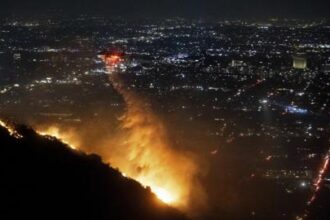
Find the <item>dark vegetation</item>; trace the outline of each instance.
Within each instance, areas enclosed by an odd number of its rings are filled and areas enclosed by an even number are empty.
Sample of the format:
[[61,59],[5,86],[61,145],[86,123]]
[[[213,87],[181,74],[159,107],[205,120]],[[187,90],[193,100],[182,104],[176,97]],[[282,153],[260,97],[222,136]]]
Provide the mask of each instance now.
[[16,127],[23,136],[20,140],[11,136],[6,129],[0,126],[0,220],[23,219],[55,219],[62,220],[66,219],[75,220],[124,220],[128,219],[149,220],[182,220],[186,218],[182,213],[160,202],[150,190],[142,187],[139,183],[123,177],[120,172],[101,162],[100,158],[95,155],[87,155],[71,150],[58,140],[39,136],[33,130],[23,126]]

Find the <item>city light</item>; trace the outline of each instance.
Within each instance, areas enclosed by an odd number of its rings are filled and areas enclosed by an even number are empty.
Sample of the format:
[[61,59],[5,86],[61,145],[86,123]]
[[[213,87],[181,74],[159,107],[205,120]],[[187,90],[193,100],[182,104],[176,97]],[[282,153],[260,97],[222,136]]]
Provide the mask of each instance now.
[[[126,182],[133,182],[140,191],[148,195],[149,201],[158,207],[176,210],[193,219],[277,219],[290,220],[294,215],[298,219],[319,219],[330,208],[329,179],[330,95],[330,43],[328,39],[329,18],[293,19],[283,17],[245,19],[206,18],[194,19],[175,16],[137,19],[122,16],[116,17],[102,13],[73,13],[57,17],[47,12],[30,15],[23,13],[0,13],[0,118],[9,120],[0,120],[2,136],[20,145],[39,140],[52,143],[63,143],[69,148],[64,151],[77,156],[88,155],[104,165],[104,169],[115,169],[119,187]],[[134,194],[124,201],[133,209],[136,207]],[[10,174],[12,166],[4,166]],[[13,157],[3,156],[11,163]],[[130,189],[123,189],[122,193],[130,193]],[[36,150],[35,154],[44,153]]]

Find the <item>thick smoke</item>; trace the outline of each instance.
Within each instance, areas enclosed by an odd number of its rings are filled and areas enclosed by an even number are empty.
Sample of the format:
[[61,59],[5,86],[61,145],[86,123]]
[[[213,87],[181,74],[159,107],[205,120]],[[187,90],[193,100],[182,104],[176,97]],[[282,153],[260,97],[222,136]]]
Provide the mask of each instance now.
[[[120,130],[114,139],[110,141],[110,145],[116,148],[112,150],[115,154],[110,153],[110,161],[128,175],[146,185],[150,186],[155,193],[167,200],[171,203],[180,207],[185,207],[189,206],[189,199],[192,193],[200,193],[200,188],[196,178],[199,171],[197,164],[191,155],[173,149],[167,136],[166,130],[161,122],[141,98],[136,95],[132,90],[127,89],[121,79],[119,74],[111,74],[110,79],[116,89],[124,98],[127,110],[121,120],[121,126]],[[203,196],[199,194],[199,199]]]
[[104,161],[119,169],[125,175],[138,181],[147,187],[148,186],[161,200],[190,213],[204,206],[205,195],[199,182],[198,177],[200,170],[196,156],[188,152],[180,151],[171,147],[171,142],[167,135],[166,129],[159,118],[155,115],[145,101],[126,85],[122,79],[122,74],[114,72],[112,65],[106,62],[109,73],[109,78],[114,88],[124,99],[126,106],[125,112],[120,119],[120,124],[114,134],[108,136],[105,132],[100,134],[98,138],[93,138],[94,142],[89,141],[88,146],[84,144],[87,138],[82,128],[75,133],[70,129],[65,128],[57,129],[55,133],[48,129],[42,128],[42,132],[59,137],[68,143],[73,143],[75,148],[90,153],[95,153],[101,156]]

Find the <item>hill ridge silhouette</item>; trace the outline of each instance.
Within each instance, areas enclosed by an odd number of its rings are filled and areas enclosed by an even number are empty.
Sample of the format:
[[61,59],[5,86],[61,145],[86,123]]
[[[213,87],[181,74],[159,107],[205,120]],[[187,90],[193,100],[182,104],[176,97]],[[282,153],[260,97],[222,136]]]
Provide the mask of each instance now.
[[47,138],[39,135],[31,128],[21,125],[15,125],[15,129],[23,137],[17,138],[11,135],[6,128],[0,126],[0,202],[0,219],[6,220],[17,219],[45,219],[110,220],[114,219],[147,220],[184,220],[188,218],[177,210],[161,202],[151,191],[132,179],[125,178],[119,171],[102,162],[100,157],[96,155],[89,155],[73,150],[55,138]]

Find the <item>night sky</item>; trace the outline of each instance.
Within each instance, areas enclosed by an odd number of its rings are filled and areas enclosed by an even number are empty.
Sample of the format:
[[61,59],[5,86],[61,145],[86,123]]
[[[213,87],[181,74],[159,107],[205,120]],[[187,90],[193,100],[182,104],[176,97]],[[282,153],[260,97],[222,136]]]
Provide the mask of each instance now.
[[109,15],[113,15],[154,16],[171,16],[175,15],[182,16],[207,17],[226,17],[230,18],[235,17],[249,18],[270,17],[274,16],[279,17],[316,18],[329,16],[328,10],[330,5],[330,0],[70,0],[51,0],[47,1],[41,0],[1,0],[1,11],[14,11],[18,10],[27,11],[58,9],[69,12],[96,12],[105,13]]

